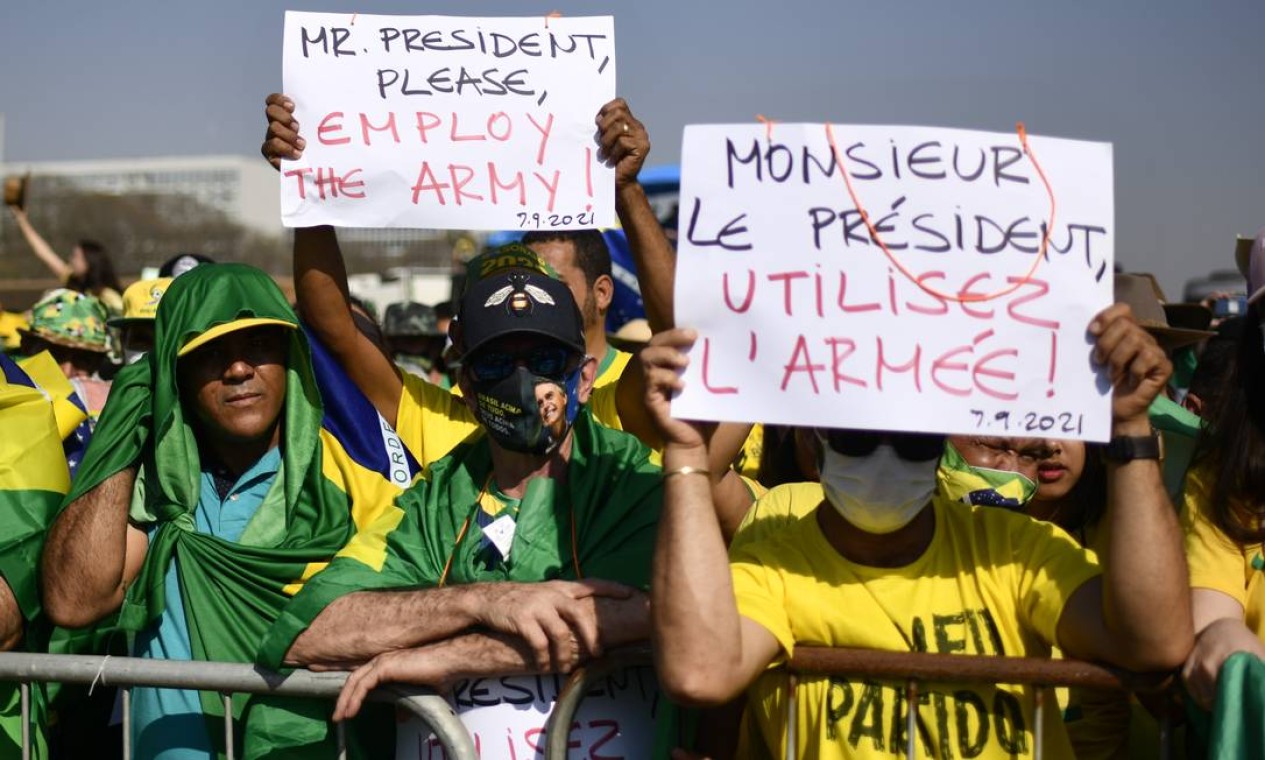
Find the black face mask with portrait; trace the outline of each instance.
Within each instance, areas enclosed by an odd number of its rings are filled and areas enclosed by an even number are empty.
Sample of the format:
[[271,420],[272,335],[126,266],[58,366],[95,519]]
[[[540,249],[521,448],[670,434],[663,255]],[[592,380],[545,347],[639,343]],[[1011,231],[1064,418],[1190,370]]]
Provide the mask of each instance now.
[[[515,366],[511,371],[480,372],[481,361],[475,360],[469,364],[476,408],[475,415],[490,436],[507,450],[540,455],[550,454],[564,440],[574,421],[579,409],[577,394],[580,366],[565,371],[565,365],[556,372],[539,374],[527,366]],[[560,431],[553,430],[544,422],[536,395],[536,387],[543,384],[557,385],[566,393],[565,422]]]

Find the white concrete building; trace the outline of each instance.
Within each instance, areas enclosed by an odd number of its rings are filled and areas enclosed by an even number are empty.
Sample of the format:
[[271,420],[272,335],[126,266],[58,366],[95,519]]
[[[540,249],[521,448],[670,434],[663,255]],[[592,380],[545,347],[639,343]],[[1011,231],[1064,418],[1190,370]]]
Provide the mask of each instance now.
[[103,159],[86,161],[18,162],[0,164],[0,175],[6,176],[30,172],[33,176],[57,178],[85,191],[120,195],[137,194],[187,195],[226,214],[230,219],[256,232],[272,236],[281,235],[279,191],[276,172],[259,158],[232,156]]

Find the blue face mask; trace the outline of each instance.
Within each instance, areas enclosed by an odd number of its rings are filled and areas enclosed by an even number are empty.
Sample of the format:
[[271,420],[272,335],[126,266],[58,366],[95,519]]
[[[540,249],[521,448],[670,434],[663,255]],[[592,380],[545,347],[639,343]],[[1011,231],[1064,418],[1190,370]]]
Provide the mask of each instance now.
[[513,451],[541,455],[552,453],[566,437],[579,411],[578,386],[581,365],[559,379],[535,375],[523,366],[516,367],[508,376],[498,380],[472,382],[477,418],[492,438],[505,448]]

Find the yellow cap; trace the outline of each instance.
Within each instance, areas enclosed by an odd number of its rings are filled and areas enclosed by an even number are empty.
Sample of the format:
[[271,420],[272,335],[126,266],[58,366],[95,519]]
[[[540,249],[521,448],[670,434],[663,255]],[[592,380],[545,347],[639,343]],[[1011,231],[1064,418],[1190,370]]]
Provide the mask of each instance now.
[[183,345],[177,352],[177,356],[184,356],[204,345],[231,332],[264,326],[279,326],[297,330],[297,325],[283,320],[268,318],[243,318],[215,326],[196,336]]
[[121,317],[109,320],[110,326],[118,326],[122,323],[134,320],[155,320],[159,302],[172,281],[172,278],[156,278],[158,279],[139,280],[131,284],[124,292],[122,297],[123,305],[123,313]]

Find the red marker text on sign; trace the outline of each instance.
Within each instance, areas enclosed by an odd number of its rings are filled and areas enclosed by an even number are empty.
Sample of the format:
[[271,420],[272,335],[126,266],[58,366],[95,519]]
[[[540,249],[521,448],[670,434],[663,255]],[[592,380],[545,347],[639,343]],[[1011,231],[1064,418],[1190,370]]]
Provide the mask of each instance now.
[[340,175],[334,168],[319,167],[315,169],[308,167],[287,171],[282,175],[286,178],[295,178],[299,199],[307,200],[307,186],[309,182],[316,190],[316,197],[322,200],[343,197],[358,199],[365,199],[364,180],[352,179],[363,172],[358,167]]
[[[378,114],[360,113],[352,114],[351,123],[359,126],[361,146],[372,146],[376,142],[372,132],[390,133],[392,144],[403,144],[399,128],[400,123],[411,123],[421,145],[429,145],[435,140],[446,140],[452,143],[492,141],[504,143],[514,139],[516,123],[532,131],[528,132],[535,148],[534,154],[537,165],[544,166],[555,119],[553,112],[547,112],[540,118],[529,112],[510,113],[505,111],[492,112],[486,119],[472,118],[450,111],[446,117],[429,111],[417,111],[402,114],[394,111],[386,111]],[[354,140],[347,132],[348,115],[342,111],[331,111],[320,120],[317,130],[317,140],[323,145],[332,147],[351,144]]]

